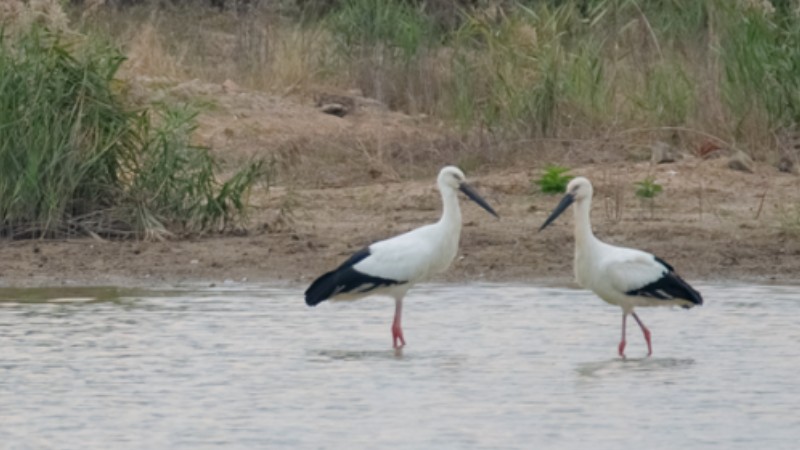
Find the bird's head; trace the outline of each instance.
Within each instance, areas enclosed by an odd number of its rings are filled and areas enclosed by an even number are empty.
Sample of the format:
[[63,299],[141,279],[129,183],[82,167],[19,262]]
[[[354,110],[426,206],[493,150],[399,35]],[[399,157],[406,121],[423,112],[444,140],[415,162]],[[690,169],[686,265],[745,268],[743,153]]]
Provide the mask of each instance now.
[[570,182],[567,186],[566,191],[568,195],[572,195],[575,201],[581,201],[585,199],[590,199],[593,194],[593,190],[592,186],[590,182],[587,178],[583,177],[576,177],[570,181]]
[[539,231],[543,230],[568,208],[573,202],[581,202],[591,198],[593,194],[593,189],[589,180],[583,177],[577,177],[570,181],[570,182],[567,186],[565,195],[550,215],[539,229]]
[[453,189],[459,189],[461,184],[464,183],[466,178],[464,174],[458,167],[454,166],[446,166],[442,168],[438,176],[438,183],[440,186],[444,185],[449,187]]
[[469,185],[466,181],[464,173],[458,168],[454,166],[447,166],[441,169],[438,178],[438,183],[440,190],[444,191],[445,189],[458,190],[462,192],[469,198],[495,217],[499,217],[492,207],[478,194],[476,190]]

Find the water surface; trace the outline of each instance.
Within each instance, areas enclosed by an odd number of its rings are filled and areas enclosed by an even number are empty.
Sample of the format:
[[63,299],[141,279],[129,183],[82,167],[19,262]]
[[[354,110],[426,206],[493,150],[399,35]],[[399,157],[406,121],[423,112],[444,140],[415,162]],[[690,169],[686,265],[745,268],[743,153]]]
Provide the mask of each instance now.
[[640,316],[653,332],[654,357],[644,358],[646,347],[635,322],[629,323],[627,361],[616,357],[621,312],[584,291],[521,285],[422,285],[411,291],[404,305],[404,331],[408,345],[400,355],[391,350],[392,300],[376,298],[353,303],[324,304],[312,309],[303,305],[301,285],[293,289],[251,285],[229,285],[216,288],[189,287],[148,291],[112,288],[0,290],[0,448],[161,449],[239,448],[558,449],[797,448],[800,434],[800,288],[792,286],[699,285],[708,305],[688,311],[677,309],[641,309]]

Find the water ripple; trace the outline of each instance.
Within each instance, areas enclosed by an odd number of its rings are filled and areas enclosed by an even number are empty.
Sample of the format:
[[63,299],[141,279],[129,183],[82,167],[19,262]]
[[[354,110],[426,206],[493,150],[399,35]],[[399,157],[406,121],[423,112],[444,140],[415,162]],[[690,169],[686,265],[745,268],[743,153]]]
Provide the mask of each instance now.
[[620,311],[579,290],[522,285],[479,284],[471,285],[424,285],[412,290],[405,303],[404,332],[408,345],[399,353],[391,348],[392,300],[380,299],[307,308],[302,301],[302,288],[240,285],[209,289],[190,287],[149,291],[111,288],[4,289],[0,295],[0,443],[9,448],[138,449],[142,448],[435,449],[626,448],[636,443],[649,449],[697,448],[742,449],[795,447],[800,438],[800,377],[799,291],[795,287],[717,284],[700,286],[708,305],[691,310],[645,309],[639,313],[653,333],[654,357],[642,358],[647,349],[639,332],[628,331],[628,359],[616,358]]

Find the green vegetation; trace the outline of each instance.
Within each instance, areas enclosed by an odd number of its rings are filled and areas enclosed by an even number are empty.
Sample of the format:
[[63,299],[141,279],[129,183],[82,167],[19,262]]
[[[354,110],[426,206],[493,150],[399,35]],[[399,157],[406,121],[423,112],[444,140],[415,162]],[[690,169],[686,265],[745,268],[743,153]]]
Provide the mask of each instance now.
[[454,125],[464,134],[455,138],[475,162],[490,151],[493,161],[525,151],[538,157],[542,148],[553,152],[554,143],[573,141],[585,144],[583,148],[626,149],[665,139],[685,147],[700,147],[707,138],[748,150],[756,160],[778,160],[778,136],[800,123],[800,11],[796,2],[743,0],[535,0],[434,2],[395,0],[292,0],[277,2],[250,2],[246,15],[158,1],[124,2],[136,6],[71,10],[72,24],[93,38],[68,43],[39,31],[16,42],[4,38],[0,58],[0,234],[30,236],[96,233],[111,236],[139,236],[224,230],[242,222],[249,188],[267,169],[257,162],[221,183],[208,150],[188,145],[194,113],[175,106],[146,111],[128,109],[115,78],[124,58],[119,52],[95,42],[108,38],[130,58],[126,75],[147,75],[179,80],[192,78],[221,83],[228,78],[245,87],[285,94],[308,95],[318,88],[344,91],[354,88],[396,110],[428,116],[430,122]]
[[[743,18],[737,27],[726,30],[725,44],[722,48],[722,59],[725,65],[725,95],[731,106],[748,114],[762,114],[770,129],[800,122],[800,8],[795,4],[795,10],[781,10],[770,13],[752,11],[741,16],[735,8],[728,7],[722,11],[730,21]],[[745,130],[740,125],[734,130],[739,138]]]
[[[356,88],[396,110],[424,114],[459,126],[464,133],[485,132],[501,147],[513,148],[516,142],[528,142],[529,151],[535,151],[550,138],[592,139],[602,134],[608,143],[676,139],[684,146],[700,145],[704,135],[748,150],[758,159],[767,159],[777,147],[776,132],[800,122],[800,14],[796,2],[743,0],[574,0],[482,2],[467,1],[447,2],[356,0],[303,0],[264,4],[241,16],[199,8],[162,10],[157,17],[134,8],[99,16],[98,21],[119,36],[136,36],[152,29],[168,43],[158,49],[150,39],[146,54],[152,64],[162,63],[174,73],[220,82],[230,78],[258,88],[282,92],[325,87]],[[234,36],[235,49],[224,44],[218,36]],[[159,50],[170,54],[156,59]]]
[[327,20],[333,34],[340,39],[341,50],[347,53],[357,51],[367,46],[384,45],[401,51],[401,56],[412,57],[420,48],[426,39],[430,38],[433,33],[433,24],[423,12],[406,2],[402,2],[379,0],[348,0],[342,2],[340,6],[331,13]]
[[662,192],[663,188],[660,184],[658,184],[652,177],[648,177],[643,180],[635,183],[637,187],[635,194],[638,198],[643,199],[652,199]]
[[435,42],[439,37],[432,21],[423,11],[407,2],[376,0],[345,0],[324,19],[322,25],[333,37],[334,47],[329,69],[333,73],[347,74],[345,79],[354,80],[365,95],[376,98],[388,104],[391,108],[415,112],[429,110],[432,93],[426,91],[431,82],[432,68],[425,66],[431,63],[426,52],[435,46]]
[[569,182],[574,177],[567,173],[570,169],[556,165],[548,165],[544,170],[540,179],[536,181],[540,188],[541,192],[548,194],[555,194],[564,193]]
[[[774,146],[770,131],[800,121],[800,12],[778,3],[777,11],[769,3],[725,0],[650,2],[639,0],[526,1],[506,2],[503,7],[462,7],[453,28],[433,26],[423,2],[377,2],[373,0],[345,0],[332,14],[331,34],[354,50],[340,54],[349,70],[348,81],[393,107],[450,119],[465,129],[480,127],[507,138],[528,137],[577,137],[622,132],[639,129],[670,134],[679,128],[685,140],[696,138],[693,129],[715,135],[729,142],[750,141],[748,147]],[[376,3],[392,5],[379,9]]]
[[186,110],[164,108],[158,111],[134,110],[126,106],[114,88],[117,84],[114,77],[124,59],[115,49],[90,40],[66,41],[56,35],[34,26],[30,31],[0,40],[0,235],[14,238],[83,235],[89,234],[108,237],[144,237],[161,238],[174,233],[200,233],[206,231],[222,231],[238,225],[246,213],[246,198],[251,186],[264,173],[261,162],[254,162],[223,182],[217,181],[214,161],[206,149],[191,146],[188,141],[194,115]]
[[648,177],[643,180],[635,183],[637,187],[635,194],[643,203],[649,206],[651,217],[652,218],[654,214],[655,204],[655,198],[661,193],[663,189],[662,185],[658,184],[652,177]]

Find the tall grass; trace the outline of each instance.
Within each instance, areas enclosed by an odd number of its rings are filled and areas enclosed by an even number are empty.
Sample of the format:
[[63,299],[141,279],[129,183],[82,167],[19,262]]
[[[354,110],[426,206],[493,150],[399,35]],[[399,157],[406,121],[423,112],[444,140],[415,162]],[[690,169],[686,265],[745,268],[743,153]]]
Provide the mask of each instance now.
[[140,123],[140,130],[146,138],[133,158],[125,161],[125,170],[131,174],[130,182],[125,187],[121,204],[124,209],[132,213],[134,229],[141,230],[151,236],[171,230],[183,233],[195,233],[205,231],[222,231],[243,225],[247,210],[247,199],[252,185],[266,174],[264,162],[259,159],[245,166],[224,182],[218,181],[216,164],[208,149],[189,145],[189,137],[194,128],[195,113],[185,108],[175,108],[159,111],[158,126],[154,127],[149,119],[143,118]]
[[115,49],[91,40],[74,39],[70,42],[34,26],[28,33],[1,37],[0,44],[0,210],[0,234],[14,238],[92,234],[113,237],[143,236],[162,237],[174,232],[191,233],[225,229],[243,218],[246,211],[244,200],[250,187],[262,173],[262,163],[255,162],[224,182],[217,181],[213,160],[206,150],[189,146],[188,141],[193,115],[166,110],[161,112],[131,109],[125,105],[116,89],[115,75],[124,59]]
[[541,6],[534,8],[517,7],[501,19],[479,15],[472,16],[461,28],[453,41],[457,56],[454,67],[456,83],[452,84],[454,104],[450,109],[459,120],[467,119],[491,129],[503,129],[528,135],[552,135],[565,121],[585,119],[589,122],[607,98],[608,92],[605,86],[604,68],[600,63],[601,44],[587,42],[579,49],[571,49],[569,42],[576,37],[567,32],[582,34],[592,25],[584,24],[578,10],[572,4],[556,8]]
[[71,54],[66,44],[38,29],[15,40],[5,39],[0,43],[0,121],[3,125],[0,140],[0,221],[4,234],[32,233],[39,234],[59,229],[65,217],[78,217],[88,214],[98,207],[111,207],[116,195],[114,188],[119,183],[120,160],[116,155],[134,152],[139,138],[129,124],[136,116],[122,108],[109,88],[113,76],[122,61],[121,56],[100,48],[86,50],[89,55],[104,55],[80,60]]
[[[725,80],[724,89],[729,106],[734,110],[743,112],[739,122],[755,114],[763,113],[770,128],[800,123],[800,21],[799,12],[786,11],[782,15],[777,12],[770,13],[753,8],[737,11],[728,6],[720,11],[726,26],[723,31],[725,43],[722,47],[722,57],[725,64]],[[737,126],[734,131],[740,138],[742,129]]]
[[349,52],[353,50],[359,51],[368,46],[382,45],[399,51],[398,56],[408,58],[414,55],[433,36],[434,28],[432,20],[410,2],[388,2],[380,0],[346,0],[326,19],[342,47],[342,51]]
[[[446,11],[453,17],[442,18],[431,2],[359,0],[325,3],[324,13],[303,21],[277,7],[244,17],[191,10],[151,16],[140,14],[139,23],[154,23],[172,60],[180,62],[184,76],[221,81],[228,77],[254,87],[281,93],[322,87],[355,88],[397,110],[431,115],[459,126],[465,132],[491,133],[499,144],[542,138],[658,139],[679,137],[685,145],[699,145],[707,136],[764,154],[777,145],[772,136],[777,129],[789,128],[800,120],[800,19],[796,2],[751,0],[573,0],[482,2],[460,2]],[[125,26],[125,12],[114,23]]]
[[655,126],[677,127],[685,125],[695,110],[694,82],[682,66],[674,63],[662,63],[654,65],[643,78],[642,87],[640,91],[633,94],[631,98],[635,103],[636,108],[647,115]]
[[331,33],[335,53],[338,57],[336,73],[343,74],[367,95],[387,104],[392,108],[413,112],[429,112],[438,97],[437,86],[438,71],[441,63],[437,60],[436,51],[441,35],[433,20],[419,7],[410,2],[388,2],[380,0],[345,0],[322,21],[324,25]]

